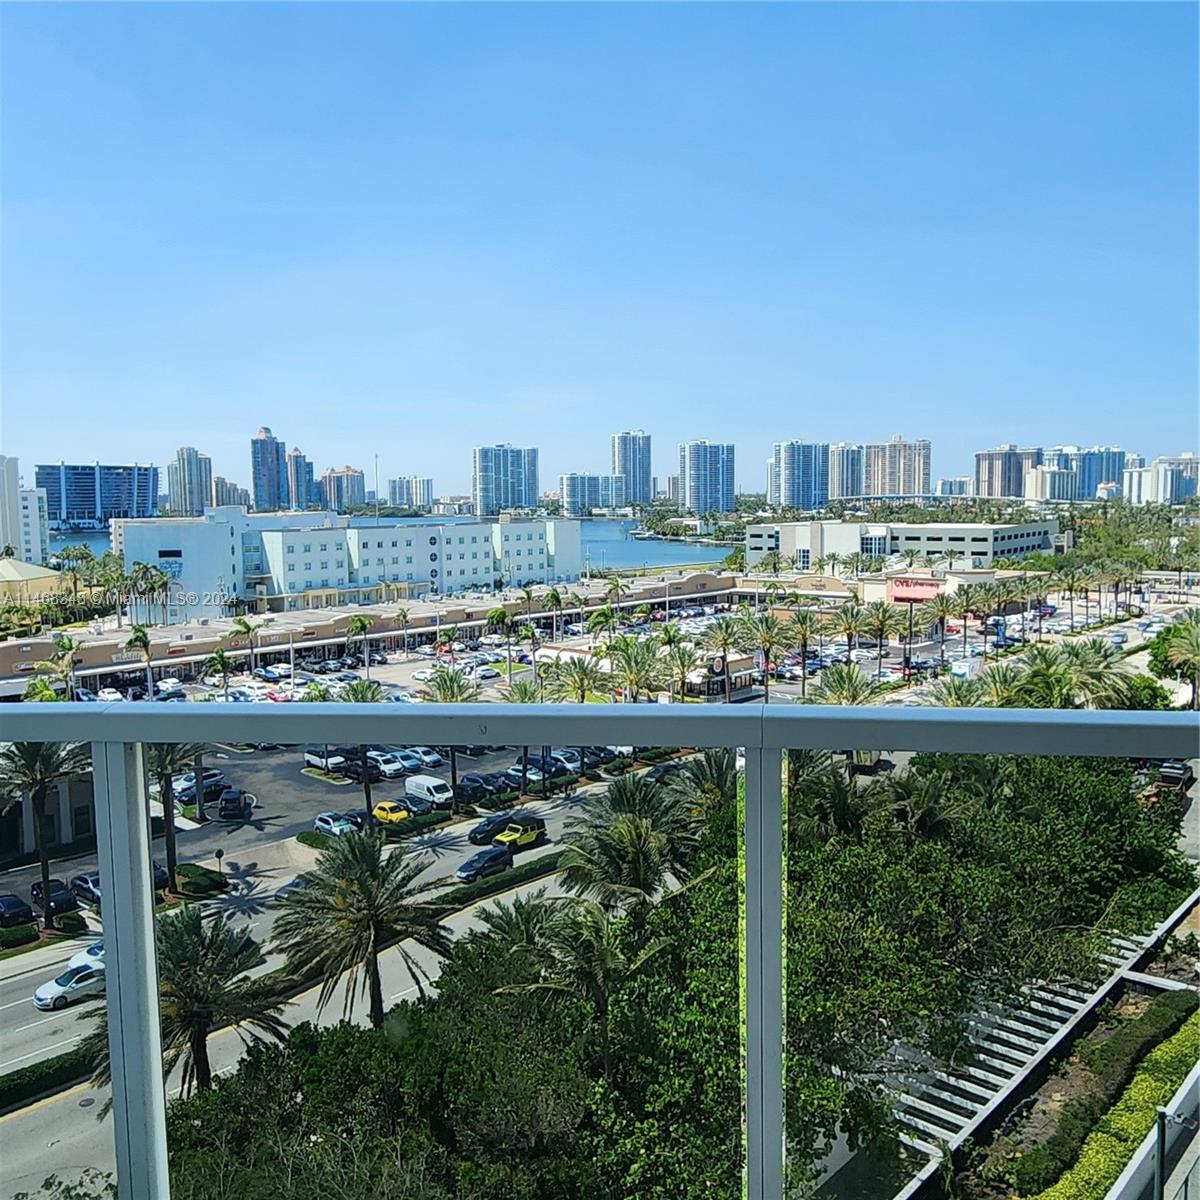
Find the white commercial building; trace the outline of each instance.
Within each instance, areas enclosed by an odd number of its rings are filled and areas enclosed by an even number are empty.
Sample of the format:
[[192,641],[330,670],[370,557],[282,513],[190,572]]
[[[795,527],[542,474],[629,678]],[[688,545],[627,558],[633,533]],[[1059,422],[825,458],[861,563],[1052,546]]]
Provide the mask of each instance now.
[[138,560],[166,569],[174,581],[167,603],[170,622],[228,615],[235,611],[294,611],[474,589],[492,589],[499,580],[503,584],[574,582],[582,570],[580,523],[566,520],[518,519],[478,522],[373,521],[352,525],[346,517],[330,513],[249,514],[244,507],[211,508],[200,518],[114,521],[114,548],[123,555],[127,570]]
[[1058,521],[1052,519],[1022,524],[940,523],[871,523],[820,521],[749,525],[746,531],[746,567],[751,570],[772,552],[793,563],[797,570],[810,570],[815,562],[835,554],[843,559],[858,553],[872,557],[898,555],[910,550],[924,556],[941,556],[944,562],[952,557],[962,566],[988,566],[997,559],[1022,557],[1035,552],[1053,553]]
[[1079,498],[1079,477],[1077,471],[1043,464],[1031,468],[1024,473],[1024,496],[1028,499],[1040,501],[1073,501]]
[[1161,504],[1180,504],[1197,493],[1196,480],[1187,461],[1175,458],[1158,458],[1146,467],[1126,468],[1123,473],[1123,497],[1132,505]]
[[434,501],[434,490],[432,478],[411,476],[410,477],[393,479],[388,482],[388,502],[390,506],[427,509],[432,508]]

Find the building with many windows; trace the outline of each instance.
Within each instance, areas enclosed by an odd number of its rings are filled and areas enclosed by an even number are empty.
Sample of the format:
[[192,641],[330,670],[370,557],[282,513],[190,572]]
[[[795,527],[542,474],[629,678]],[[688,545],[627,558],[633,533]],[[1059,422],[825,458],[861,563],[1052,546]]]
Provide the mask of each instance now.
[[1028,499],[1042,501],[1073,501],[1080,498],[1079,479],[1078,473],[1073,469],[1043,463],[1024,473],[1024,496]]
[[1058,520],[1051,519],[1023,524],[937,523],[868,523],[829,521],[794,522],[750,525],[746,531],[746,567],[751,570],[769,554],[776,553],[802,571],[813,569],[813,564],[834,554],[843,560],[858,553],[870,557],[896,555],[909,551],[960,566],[987,566],[1002,558],[1019,558],[1035,552],[1054,553],[1054,538],[1058,531]]
[[157,467],[145,465],[66,464],[62,462],[56,464],[43,464],[35,466],[35,486],[46,491],[48,516],[51,529],[102,528],[112,519],[123,518],[154,517],[158,512],[159,472]]
[[931,442],[926,439],[907,441],[897,434],[888,442],[863,445],[863,496],[875,497],[929,495],[931,480]]
[[943,478],[938,480],[935,489],[937,495],[946,497],[959,496],[966,497],[974,495],[974,479],[970,476],[958,476],[960,477]]
[[1124,499],[1131,505],[1162,504],[1180,504],[1197,494],[1196,477],[1188,471],[1189,463],[1175,458],[1160,457],[1144,467],[1126,468],[1123,474],[1122,489]]
[[651,461],[651,436],[640,430],[612,434],[612,475],[624,477],[625,504],[649,504],[654,498],[654,490]]
[[113,542],[129,569],[136,560],[166,569],[173,581],[167,604],[169,622],[227,615],[239,607],[259,612],[292,611],[472,589],[491,590],[495,585],[577,581],[582,567],[580,525],[576,521],[511,518],[505,513],[498,521],[445,523],[412,520],[352,525],[347,517],[321,512],[257,514],[237,507],[209,509],[203,517],[116,522]]
[[18,460],[14,457],[0,455],[0,550],[12,549],[12,557],[29,564],[42,565],[49,559],[49,527],[46,492],[44,488],[22,488]]
[[695,440],[679,444],[679,506],[681,511],[703,515],[710,512],[725,513],[735,511],[735,485],[734,481],[735,449],[733,444]]
[[434,501],[433,479],[428,478],[412,476],[410,477],[393,479],[388,482],[388,502],[390,506],[426,509],[432,508]]
[[332,511],[341,513],[355,507],[363,507],[366,503],[365,477],[362,470],[345,466],[339,469],[329,469],[321,476],[320,485],[324,506]]
[[506,509],[536,509],[539,504],[538,450],[534,448],[518,448],[508,444],[475,448],[473,452],[473,474],[472,491],[476,516],[495,515]]
[[211,505],[220,507],[229,506],[241,506],[249,508],[253,505],[249,490],[219,476],[213,476]]
[[290,494],[288,489],[286,443],[281,439],[275,438],[269,427],[261,427],[251,441],[251,489],[254,509],[261,512],[275,512],[288,508],[290,504]]
[[315,481],[313,464],[299,448],[293,448],[286,456],[285,471],[289,503],[291,510],[300,510],[321,505],[323,501],[320,488]]
[[585,473],[571,473],[560,476],[560,495],[563,515],[567,517],[578,517],[588,514],[593,508],[623,508],[628,502],[626,490],[627,482],[625,476],[620,474],[600,475]]
[[1016,444],[1005,444],[990,450],[975,452],[975,495],[984,498],[1023,498],[1026,494],[1026,474],[1043,463],[1043,452],[1041,448],[1031,448],[1019,449]]
[[212,502],[212,469],[210,457],[189,446],[178,448],[174,461],[167,464],[168,506],[172,516],[200,516]]
[[835,499],[862,496],[864,487],[863,476],[863,463],[864,453],[862,445],[841,442],[829,446],[829,499]]
[[767,503],[775,507],[814,510],[826,506],[830,495],[829,479],[830,447],[828,443],[805,443],[798,440],[774,443],[772,458],[768,462]]

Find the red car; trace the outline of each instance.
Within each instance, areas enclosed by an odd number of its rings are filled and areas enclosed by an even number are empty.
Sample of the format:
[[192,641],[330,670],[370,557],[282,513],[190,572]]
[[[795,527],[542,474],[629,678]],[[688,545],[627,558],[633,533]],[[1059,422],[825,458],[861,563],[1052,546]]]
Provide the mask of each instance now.
[[293,697],[291,692],[279,689],[272,689],[267,692],[267,699],[274,702],[291,702]]

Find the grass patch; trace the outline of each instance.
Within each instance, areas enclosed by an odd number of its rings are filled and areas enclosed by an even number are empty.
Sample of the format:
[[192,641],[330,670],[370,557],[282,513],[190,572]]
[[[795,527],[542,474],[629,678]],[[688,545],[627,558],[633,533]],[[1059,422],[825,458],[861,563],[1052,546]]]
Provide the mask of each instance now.
[[305,830],[296,835],[296,839],[300,844],[316,850],[323,850],[328,848],[334,840],[330,836],[315,830]]
[[222,872],[213,870],[197,864],[182,864],[177,866],[176,873],[180,893],[187,897],[205,897],[222,893],[228,890],[229,882]]
[[354,782],[348,777],[326,772],[314,767],[302,767],[301,773],[309,777],[320,780],[335,786],[344,786]]

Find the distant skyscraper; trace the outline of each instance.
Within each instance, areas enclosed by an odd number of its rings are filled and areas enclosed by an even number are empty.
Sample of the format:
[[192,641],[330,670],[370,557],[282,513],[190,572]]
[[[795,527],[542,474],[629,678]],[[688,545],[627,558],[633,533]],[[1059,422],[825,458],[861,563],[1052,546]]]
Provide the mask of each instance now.
[[829,476],[830,448],[828,443],[807,443],[799,441],[775,442],[770,463],[769,486],[775,490],[776,500],[767,502],[779,507],[812,510],[824,507],[829,499]]
[[863,492],[863,446],[842,442],[830,445],[829,456],[829,498],[833,499],[862,496]]
[[35,565],[44,564],[49,557],[49,527],[46,492],[44,488],[24,488],[20,486],[19,464],[15,457],[0,456],[0,550],[11,548],[18,560]]
[[40,464],[35,467],[36,486],[46,490],[50,525],[52,529],[75,526],[104,526],[112,518],[152,517],[158,515],[159,475],[157,467],[140,465],[60,464]]
[[678,505],[680,501],[680,476],[674,473],[667,476],[666,493],[666,498],[669,503]]
[[433,504],[433,480],[429,478],[410,476],[411,477],[393,479],[388,482],[388,504],[395,507],[431,508]]
[[241,506],[251,508],[251,498],[249,490],[227,480],[220,476],[214,476],[212,483],[212,506]]
[[174,516],[200,516],[211,502],[212,494],[212,471],[210,458],[191,447],[178,448],[174,461],[169,463],[167,469],[169,508]]
[[285,457],[286,479],[290,507],[295,510],[305,510],[314,500],[314,469],[310,460],[297,448],[293,448]]
[[623,507],[626,503],[626,479],[622,474],[600,475],[585,473],[570,473],[561,476],[560,485],[562,512],[565,517],[576,517],[585,515],[594,508]]
[[1027,472],[1042,464],[1043,454],[1041,448],[1018,449],[1017,444],[1006,444],[991,450],[977,452],[975,456],[975,495],[984,498],[1021,498],[1025,496],[1025,480]]
[[285,442],[274,437],[270,429],[263,426],[251,441],[251,487],[254,508],[259,511],[276,511],[288,508],[290,495],[288,490],[286,452]]
[[326,507],[336,512],[344,512],[351,508],[366,505],[365,477],[362,470],[345,466],[340,469],[329,469],[322,476],[320,481],[324,503]]
[[949,477],[937,480],[936,493],[940,496],[970,496],[974,494],[974,479],[970,476]]
[[1050,501],[1073,501],[1080,498],[1078,474],[1075,470],[1053,465],[1043,464],[1033,467],[1024,473],[1023,482],[1023,496],[1028,499]]
[[1069,465],[1078,475],[1078,499],[1096,499],[1101,483],[1115,483],[1119,486],[1122,482],[1126,461],[1126,452],[1116,446],[1103,447],[1097,446],[1079,450],[1077,461]]
[[612,437],[612,474],[624,476],[626,504],[639,504],[652,502],[654,495],[651,466],[651,437],[640,430],[615,433]]
[[898,434],[886,443],[866,444],[863,448],[863,494],[869,496],[926,495],[930,493],[931,477],[931,443],[926,438],[908,442]]
[[680,469],[679,504],[681,511],[690,511],[700,515],[711,512],[726,513],[735,510],[735,449],[733,444],[711,443],[704,439],[680,443],[679,452]]
[[473,500],[477,516],[495,515],[504,509],[519,508],[535,508],[539,505],[538,454],[537,448],[516,448],[508,444],[475,448],[473,455]]

